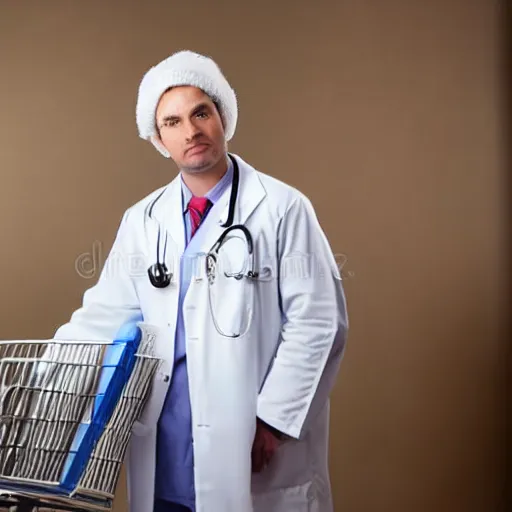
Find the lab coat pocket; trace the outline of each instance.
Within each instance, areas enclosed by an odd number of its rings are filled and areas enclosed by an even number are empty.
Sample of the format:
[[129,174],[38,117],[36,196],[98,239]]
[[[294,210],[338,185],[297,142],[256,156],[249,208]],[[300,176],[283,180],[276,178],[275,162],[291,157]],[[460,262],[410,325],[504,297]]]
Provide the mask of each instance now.
[[315,494],[313,481],[309,481],[304,484],[281,488],[261,493],[253,493],[253,502],[254,512],[282,511],[305,512],[319,512],[319,504]]
[[269,464],[262,472],[253,474],[252,484],[253,492],[257,494],[265,491],[271,488],[278,489],[284,489],[293,486],[298,483],[308,481],[312,478],[312,469],[308,443],[303,440],[289,439],[281,442]]

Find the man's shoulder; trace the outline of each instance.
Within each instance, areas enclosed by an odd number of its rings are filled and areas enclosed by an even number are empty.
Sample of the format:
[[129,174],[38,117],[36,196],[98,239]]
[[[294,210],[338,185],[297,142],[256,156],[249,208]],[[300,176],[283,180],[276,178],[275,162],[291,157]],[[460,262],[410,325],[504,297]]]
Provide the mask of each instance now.
[[266,190],[266,197],[271,210],[275,212],[278,218],[284,218],[288,215],[296,216],[297,215],[303,215],[316,218],[316,213],[313,204],[307,195],[296,187],[263,172],[257,171],[260,177],[261,182]]
[[288,206],[294,203],[310,203],[309,198],[300,190],[296,187],[277,178],[260,169],[258,169],[249,165],[251,171],[255,172],[260,182],[264,189],[268,202]]
[[164,193],[165,190],[169,187],[172,181],[166,184],[151,192],[141,199],[129,206],[126,210],[124,214],[127,217],[138,217],[143,218],[148,209],[151,208],[151,204],[156,202],[157,198]]

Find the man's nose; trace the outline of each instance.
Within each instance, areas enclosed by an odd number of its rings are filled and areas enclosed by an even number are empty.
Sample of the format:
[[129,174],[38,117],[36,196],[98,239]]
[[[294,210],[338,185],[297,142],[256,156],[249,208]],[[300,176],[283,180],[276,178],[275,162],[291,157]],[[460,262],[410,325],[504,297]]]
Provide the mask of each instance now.
[[190,120],[186,126],[186,135],[187,141],[191,141],[195,139],[201,133],[198,127],[191,121]]

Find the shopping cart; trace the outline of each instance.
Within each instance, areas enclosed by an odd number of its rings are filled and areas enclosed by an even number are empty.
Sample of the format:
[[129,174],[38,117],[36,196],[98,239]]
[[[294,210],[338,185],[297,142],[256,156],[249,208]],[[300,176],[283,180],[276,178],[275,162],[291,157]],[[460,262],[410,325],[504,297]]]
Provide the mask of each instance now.
[[124,326],[113,341],[0,341],[0,509],[30,512],[37,510],[64,510],[80,512],[105,512],[111,510],[116,486],[130,437],[133,424],[139,416],[149,394],[152,380],[160,362],[154,355],[153,347],[157,332],[150,326],[140,323]]

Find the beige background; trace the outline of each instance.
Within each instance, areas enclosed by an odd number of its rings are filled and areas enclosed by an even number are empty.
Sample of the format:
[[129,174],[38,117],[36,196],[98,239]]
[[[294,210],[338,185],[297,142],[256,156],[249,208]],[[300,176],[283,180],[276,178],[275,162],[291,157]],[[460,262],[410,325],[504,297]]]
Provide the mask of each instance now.
[[[239,95],[240,117],[237,133],[230,147],[256,167],[298,187],[310,197],[343,268],[351,323],[349,346],[333,399],[331,464],[337,512],[497,511],[504,485],[506,313],[505,290],[506,239],[503,110],[500,42],[503,28],[495,0],[377,0],[249,2],[100,1],[0,1],[0,105],[1,339],[48,338],[80,303],[82,294],[96,279],[124,209],[177,174],[174,166],[137,136],[134,111],[138,84],[146,70],[173,52],[186,47],[215,57]],[[78,274],[74,263],[86,254],[90,278]],[[124,486],[121,482],[116,510],[125,511]]]

